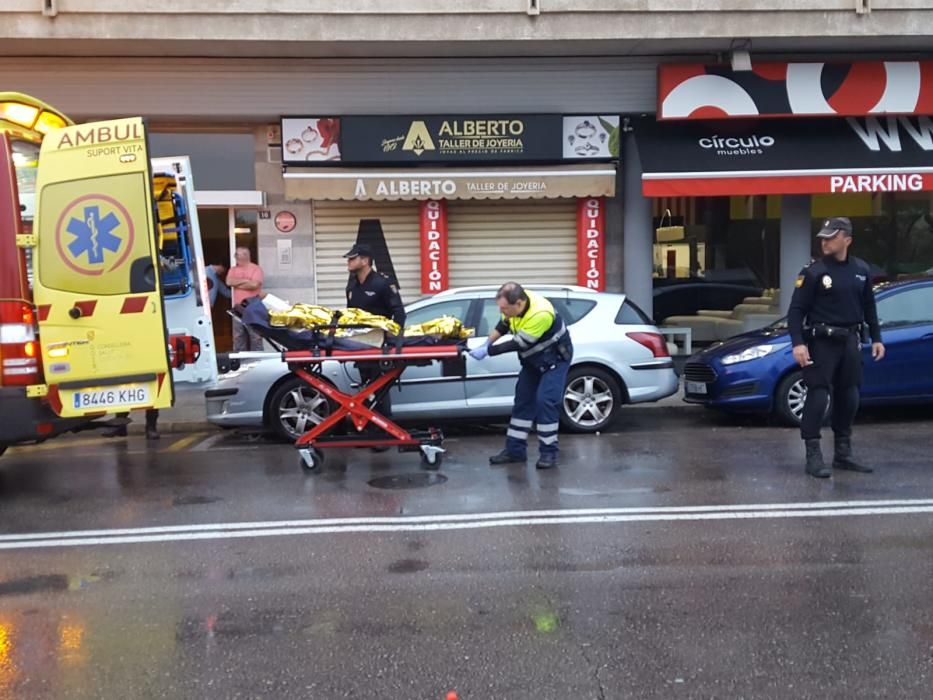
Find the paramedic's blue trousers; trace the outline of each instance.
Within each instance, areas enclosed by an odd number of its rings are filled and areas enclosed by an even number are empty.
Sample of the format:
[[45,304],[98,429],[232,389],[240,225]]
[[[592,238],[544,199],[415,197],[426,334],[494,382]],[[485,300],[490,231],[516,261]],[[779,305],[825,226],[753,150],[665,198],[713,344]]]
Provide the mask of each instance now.
[[538,438],[540,456],[552,455],[556,458],[558,451],[558,437],[559,419],[566,380],[570,364],[566,361],[560,361],[540,371],[528,365],[523,364],[516,386],[514,404],[506,440],[506,451],[512,456],[527,458],[527,445],[529,433],[534,425]]

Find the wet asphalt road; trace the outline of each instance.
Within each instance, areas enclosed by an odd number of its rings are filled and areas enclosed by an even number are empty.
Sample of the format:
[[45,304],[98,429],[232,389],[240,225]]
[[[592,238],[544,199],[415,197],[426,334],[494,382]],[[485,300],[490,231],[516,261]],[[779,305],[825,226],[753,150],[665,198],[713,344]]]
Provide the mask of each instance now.
[[438,483],[416,489],[421,473],[417,456],[349,451],[331,454],[321,476],[303,474],[292,447],[209,433],[166,437],[154,448],[137,438],[116,442],[84,437],[9,452],[0,459],[0,698],[440,698],[454,688],[461,698],[927,698],[933,679],[933,411],[926,409],[864,416],[855,438],[859,454],[879,468],[875,475],[838,474],[827,483],[803,477],[796,431],[696,411],[628,410],[612,432],[598,436],[562,436],[563,468],[539,473],[531,465],[489,468],[485,458],[502,444],[500,429],[454,430]]

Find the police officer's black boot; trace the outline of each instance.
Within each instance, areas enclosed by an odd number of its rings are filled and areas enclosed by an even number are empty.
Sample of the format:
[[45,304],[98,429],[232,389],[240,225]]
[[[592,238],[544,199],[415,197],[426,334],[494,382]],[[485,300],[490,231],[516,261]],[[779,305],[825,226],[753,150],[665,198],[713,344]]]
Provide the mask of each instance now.
[[831,471],[824,463],[821,448],[821,444],[820,439],[805,439],[806,453],[806,473],[817,478],[827,478],[831,476]]
[[147,440],[158,440],[161,436],[157,429],[158,411],[156,410],[147,410],[145,415],[146,421],[145,435]]
[[864,473],[873,473],[873,468],[853,460],[851,454],[851,441],[850,437],[836,436],[834,446],[834,457],[832,465],[834,469],[846,470]]

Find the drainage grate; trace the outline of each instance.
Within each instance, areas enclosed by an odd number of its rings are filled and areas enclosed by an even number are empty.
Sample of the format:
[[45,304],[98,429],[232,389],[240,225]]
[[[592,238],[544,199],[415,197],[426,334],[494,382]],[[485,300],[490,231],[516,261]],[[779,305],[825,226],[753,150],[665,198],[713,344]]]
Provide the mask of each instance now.
[[394,490],[424,488],[445,483],[448,478],[442,474],[427,472],[419,472],[415,473],[403,474],[376,478],[369,481],[368,485],[374,488]]

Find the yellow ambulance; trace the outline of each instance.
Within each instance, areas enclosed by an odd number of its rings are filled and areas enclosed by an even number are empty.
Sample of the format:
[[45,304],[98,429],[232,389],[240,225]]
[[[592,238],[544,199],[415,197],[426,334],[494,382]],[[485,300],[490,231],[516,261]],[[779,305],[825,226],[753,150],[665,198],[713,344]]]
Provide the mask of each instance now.
[[70,126],[52,131],[43,140],[39,157],[33,233],[26,243],[33,246],[33,294],[39,333],[44,382],[28,388],[32,396],[44,396],[54,412],[63,418],[92,417],[116,411],[169,407],[173,402],[173,384],[161,286],[160,259],[152,191],[152,175],[143,119],[132,118]]

